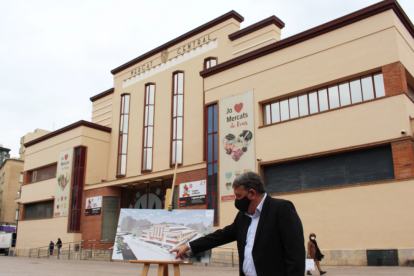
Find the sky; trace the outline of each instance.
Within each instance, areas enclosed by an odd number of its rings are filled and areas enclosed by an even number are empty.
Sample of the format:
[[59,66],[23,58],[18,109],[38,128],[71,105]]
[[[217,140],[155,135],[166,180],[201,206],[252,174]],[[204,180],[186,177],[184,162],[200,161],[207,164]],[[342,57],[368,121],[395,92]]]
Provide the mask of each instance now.
[[[20,137],[39,128],[52,131],[81,120],[91,121],[92,104],[88,98],[113,87],[113,76],[109,71],[231,10],[235,10],[245,18],[241,29],[273,15],[279,17],[286,25],[282,32],[282,39],[286,38],[378,2],[378,0],[221,0],[196,1],[182,0],[178,1],[162,0],[145,1],[141,0],[74,0],[70,1],[42,0],[0,0],[0,142],[4,147],[11,148],[11,157],[19,157]],[[410,18],[414,21],[414,0],[399,0],[400,4]]]
[[164,222],[171,223],[182,223],[186,224],[193,223],[198,223],[203,222],[204,226],[209,226],[213,220],[213,216],[206,216],[206,210],[174,210],[172,211],[156,209],[121,209],[118,226],[125,216],[130,216],[136,220],[141,219],[146,219],[152,223],[160,223]]

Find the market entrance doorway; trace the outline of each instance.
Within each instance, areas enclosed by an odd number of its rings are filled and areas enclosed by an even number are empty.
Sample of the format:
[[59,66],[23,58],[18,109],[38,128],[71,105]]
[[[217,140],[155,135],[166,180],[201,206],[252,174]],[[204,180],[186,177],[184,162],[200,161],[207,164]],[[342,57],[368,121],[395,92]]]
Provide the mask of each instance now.
[[122,193],[121,208],[140,209],[164,209],[165,203],[166,190],[172,188],[172,179],[166,179],[168,180],[157,181],[149,183],[145,183],[134,186],[134,185],[122,188]]

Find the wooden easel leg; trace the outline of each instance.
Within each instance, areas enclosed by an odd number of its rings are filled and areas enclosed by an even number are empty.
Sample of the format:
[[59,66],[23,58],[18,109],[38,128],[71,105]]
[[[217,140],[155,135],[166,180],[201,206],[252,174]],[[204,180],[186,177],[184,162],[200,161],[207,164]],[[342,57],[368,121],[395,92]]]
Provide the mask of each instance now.
[[158,271],[158,276],[164,276],[164,271],[165,265],[163,264],[159,264]]
[[168,276],[168,272],[169,274],[168,269],[168,264],[165,264],[164,267],[164,275],[162,276]]
[[175,264],[173,265],[174,267],[174,276],[180,276],[180,271],[179,264]]
[[145,263],[143,269],[141,276],[147,276],[148,274],[149,269],[150,265],[149,263]]

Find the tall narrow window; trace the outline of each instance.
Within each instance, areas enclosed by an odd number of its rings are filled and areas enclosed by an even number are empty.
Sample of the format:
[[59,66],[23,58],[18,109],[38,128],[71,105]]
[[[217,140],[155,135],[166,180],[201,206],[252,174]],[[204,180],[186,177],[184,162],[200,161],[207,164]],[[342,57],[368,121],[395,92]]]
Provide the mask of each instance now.
[[144,171],[152,171],[153,146],[154,121],[155,99],[155,84],[149,82],[145,87],[145,100],[144,117],[143,146],[142,169]]
[[120,124],[119,133],[119,140],[118,155],[117,176],[125,176],[126,172],[127,151],[128,139],[129,114],[130,98],[130,94],[123,94],[121,98]]
[[70,231],[80,231],[82,202],[83,202],[82,197],[84,185],[85,166],[86,152],[86,147],[79,147],[75,148],[74,161],[72,188],[71,201],[71,206],[70,227]]
[[206,139],[207,172],[207,209],[214,209],[214,223],[218,223],[218,180],[217,176],[218,170],[218,148],[217,125],[217,104],[216,104],[206,107],[206,116],[207,122],[205,131]]
[[181,71],[177,71],[173,73],[173,87],[172,110],[172,123],[171,146],[171,165],[175,165],[175,163],[182,164],[183,142],[183,104],[184,82],[184,73]]
[[217,58],[213,57],[209,57],[204,60],[204,69],[208,69],[217,65]]

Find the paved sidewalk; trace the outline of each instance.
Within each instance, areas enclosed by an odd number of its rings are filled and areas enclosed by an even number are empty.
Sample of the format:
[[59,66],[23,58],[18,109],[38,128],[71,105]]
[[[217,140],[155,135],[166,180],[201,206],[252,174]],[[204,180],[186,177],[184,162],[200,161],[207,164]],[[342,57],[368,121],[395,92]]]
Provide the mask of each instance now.
[[[71,275],[82,276],[114,276],[121,275],[125,276],[134,275],[141,275],[143,265],[126,263],[112,262],[82,261],[54,260],[30,258],[18,257],[10,257],[0,256],[0,276],[21,276],[25,275],[42,276],[67,276]],[[414,267],[352,267],[348,266],[340,267],[332,267],[322,266],[322,268],[328,272],[326,276],[334,275],[337,276],[347,276],[354,275],[358,276],[389,275],[414,275]],[[181,276],[202,276],[206,275],[225,276],[238,276],[238,268],[227,267],[201,266],[181,266]],[[149,275],[153,276],[157,275],[157,267],[155,266],[150,269]],[[171,267],[168,275],[174,275]],[[320,275],[314,272],[313,275]]]

